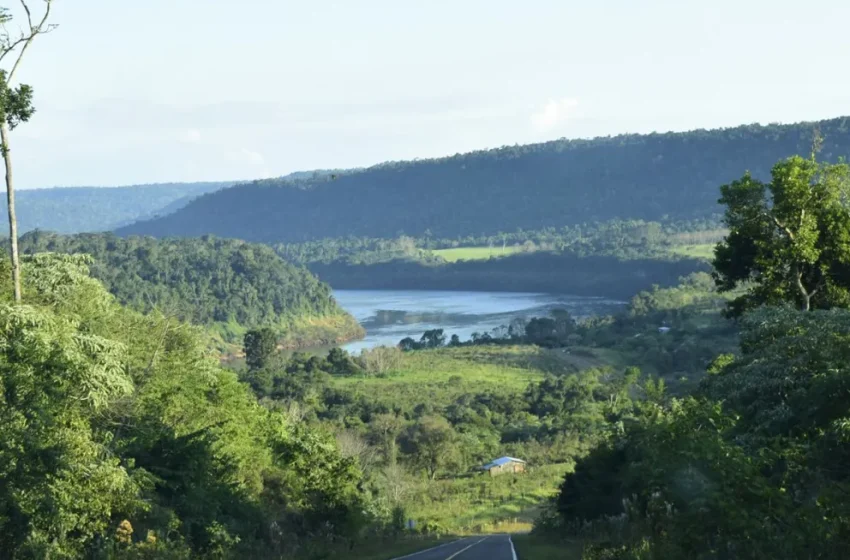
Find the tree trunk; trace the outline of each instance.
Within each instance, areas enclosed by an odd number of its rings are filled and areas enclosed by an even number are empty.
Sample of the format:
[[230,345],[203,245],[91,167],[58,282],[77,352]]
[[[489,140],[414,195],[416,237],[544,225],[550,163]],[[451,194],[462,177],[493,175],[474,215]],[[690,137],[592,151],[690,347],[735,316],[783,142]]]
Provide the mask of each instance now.
[[14,299],[16,303],[21,303],[21,273],[18,249],[17,225],[15,207],[15,201],[13,179],[12,163],[9,145],[9,132],[8,125],[4,120],[0,125],[0,151],[2,151],[5,167],[5,178],[7,194],[8,213],[11,254],[12,276],[14,291]]
[[803,298],[803,302],[801,307],[802,311],[806,312],[810,311],[811,303],[811,299],[817,290],[809,293],[806,289],[802,281],[802,272],[799,266],[797,266],[796,281],[797,287]]

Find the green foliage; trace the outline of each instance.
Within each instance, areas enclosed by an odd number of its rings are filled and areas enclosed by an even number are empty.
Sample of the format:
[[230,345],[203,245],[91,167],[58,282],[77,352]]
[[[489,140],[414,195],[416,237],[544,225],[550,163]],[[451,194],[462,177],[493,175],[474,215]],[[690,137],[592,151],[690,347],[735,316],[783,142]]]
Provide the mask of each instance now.
[[850,417],[850,402],[843,397],[850,389],[850,312],[843,310],[824,311],[818,310],[805,315],[787,307],[761,310],[744,316],[741,326],[741,355],[735,360],[726,359],[716,364],[715,375],[705,380],[704,389],[708,396],[723,401],[740,416],[740,430],[765,437],[780,436],[807,437],[839,437],[835,433],[829,435],[844,418]]
[[120,306],[101,284],[87,275],[87,257],[63,255],[37,255],[24,260],[24,305],[0,304],[0,472],[0,546],[7,557],[219,558],[286,554],[309,540],[352,537],[373,518],[360,486],[362,478],[356,463],[341,456],[329,434],[291,423],[280,414],[262,408],[232,372],[224,371],[207,352],[201,331],[161,314],[142,315]]
[[[22,253],[29,254],[47,251],[62,253],[87,254],[93,257],[92,272],[122,303],[145,313],[154,309],[200,325],[211,326],[234,324],[237,328],[224,330],[227,342],[238,342],[248,328],[274,327],[282,339],[295,339],[306,319],[321,319],[344,316],[354,323],[334,302],[330,288],[306,271],[288,264],[264,246],[212,238],[157,241],[151,238],[119,238],[109,234],[87,234],[63,236],[35,231],[22,237],[20,243]],[[326,333],[331,339],[314,340],[313,343],[335,342],[340,333]],[[357,333],[360,329],[340,327],[345,334]]]
[[624,434],[606,440],[576,465],[575,473],[565,478],[556,505],[562,524],[549,524],[548,530],[602,542],[587,552],[590,558],[844,558],[850,551],[850,512],[845,499],[850,483],[846,449],[848,416],[848,341],[850,337],[850,313],[844,310],[802,312],[787,308],[772,308],[743,316],[740,354],[735,358],[724,354],[714,361],[697,397],[665,404],[649,398],[634,421],[626,422]]
[[254,329],[247,332],[244,337],[243,347],[245,355],[246,363],[250,370],[264,369],[268,364],[270,359],[277,349],[277,336],[274,330],[267,327],[260,329]]
[[805,310],[850,305],[850,212],[843,201],[850,178],[850,168],[845,164],[829,165],[793,156],[773,166],[771,183],[766,184],[747,174],[741,179],[721,187],[722,197],[719,201],[726,206],[725,222],[731,231],[725,241],[718,245],[714,262],[717,283],[721,290],[729,291],[746,282],[751,283],[747,293],[737,298],[730,304],[729,313],[734,316],[760,305],[776,305],[788,301]]
[[470,235],[452,238],[419,237],[401,236],[389,239],[356,237],[328,238],[300,243],[279,243],[272,245],[279,254],[290,262],[305,265],[339,263],[350,265],[372,265],[396,260],[413,261],[430,266],[467,260],[489,260],[491,256],[505,257],[519,253],[544,252],[567,253],[581,257],[592,255],[606,255],[628,260],[650,257],[667,259],[680,245],[696,242],[707,244],[721,239],[724,233],[716,219],[708,218],[700,220],[668,221],[664,223],[616,219],[608,221],[583,223],[559,228],[521,229],[489,235]]
[[457,434],[445,418],[430,415],[419,418],[410,428],[403,441],[416,465],[427,473],[430,479],[434,480],[440,471],[453,464],[459,451]]
[[8,86],[6,70],[0,70],[0,119],[6,122],[10,129],[15,129],[20,123],[29,121],[35,112],[35,109],[32,104],[33,91],[30,85],[20,84],[16,89]]
[[478,533],[528,531],[539,511],[540,504],[551,498],[557,491],[558,485],[565,473],[571,470],[571,464],[550,464],[546,465],[532,465],[526,473],[515,475],[509,474],[493,477],[484,472],[432,481],[417,481],[407,500],[409,516],[414,519],[431,521],[455,533]]
[[222,236],[271,243],[289,243],[350,236],[390,239],[402,233],[417,237],[452,238],[525,229],[536,229],[623,218],[650,220],[707,218],[718,211],[715,188],[748,167],[756,177],[766,174],[775,160],[809,150],[812,129],[817,126],[825,136],[824,152],[834,158],[850,155],[848,119],[842,118],[818,123],[762,126],[752,125],[721,130],[642,135],[628,135],[588,140],[560,140],[528,146],[512,146],[431,160],[382,164],[365,170],[343,173],[334,179],[322,178],[297,184],[275,180],[257,182],[201,197],[172,215],[120,229],[120,233],[165,236],[195,236],[211,233]]
[[138,495],[138,483],[118,458],[109,454],[111,436],[95,428],[98,416],[113,402],[132,393],[133,385],[122,366],[126,351],[124,345],[88,332],[78,318],[58,315],[41,306],[1,304],[0,309],[0,417],[3,427],[0,437],[0,477],[3,481],[0,497],[0,549],[38,557],[72,557],[89,545],[97,534],[107,529],[112,515],[118,512],[142,508]]

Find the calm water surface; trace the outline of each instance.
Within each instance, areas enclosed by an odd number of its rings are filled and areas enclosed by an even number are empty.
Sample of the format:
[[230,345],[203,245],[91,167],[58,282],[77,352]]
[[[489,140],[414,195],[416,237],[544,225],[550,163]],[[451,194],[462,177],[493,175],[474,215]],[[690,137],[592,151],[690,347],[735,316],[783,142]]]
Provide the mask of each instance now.
[[513,319],[547,315],[553,308],[567,309],[576,319],[613,313],[623,306],[623,302],[603,298],[529,293],[437,291],[351,290],[335,290],[334,295],[338,303],[356,318],[367,331],[366,338],[343,347],[350,352],[381,345],[394,345],[407,336],[418,340],[426,329],[444,328],[447,338],[456,333],[462,340],[468,340],[473,332],[485,333],[504,325],[508,325]]

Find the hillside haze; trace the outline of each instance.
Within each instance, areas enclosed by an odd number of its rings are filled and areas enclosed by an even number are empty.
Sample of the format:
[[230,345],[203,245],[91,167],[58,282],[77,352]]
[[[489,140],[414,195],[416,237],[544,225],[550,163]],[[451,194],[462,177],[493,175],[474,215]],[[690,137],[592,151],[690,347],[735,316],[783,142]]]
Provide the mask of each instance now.
[[[19,231],[23,233],[35,230],[43,230],[66,234],[108,231],[140,221],[165,216],[184,207],[197,196],[240,184],[238,181],[143,184],[117,187],[61,187],[21,190],[17,192],[17,211]],[[274,180],[282,184],[315,179],[337,172],[334,170],[297,171]],[[4,212],[0,217],[0,226],[8,230],[8,215]]]
[[567,225],[620,218],[653,220],[702,218],[718,213],[718,186],[740,177],[747,169],[758,177],[766,177],[775,161],[797,153],[810,154],[815,129],[825,138],[820,158],[833,161],[850,155],[850,118],[843,117],[825,121],[784,125],[751,125],[725,129],[642,135],[625,135],[587,140],[560,140],[531,145],[507,147],[424,161],[384,163],[368,169],[296,182],[275,180],[258,181],[201,196],[173,214],[117,229],[120,235],[193,236],[208,234],[262,242],[294,242],[345,236],[393,237],[400,234],[451,237]]
[[[196,196],[231,186],[235,182],[203,182],[199,183],[172,183],[118,187],[58,187],[41,189],[21,190],[17,192],[17,208],[19,229],[22,233],[38,229],[64,233],[92,232],[107,231],[140,220],[167,214],[181,208]],[[0,218],[0,223],[5,231],[8,227],[8,215],[4,212]]]

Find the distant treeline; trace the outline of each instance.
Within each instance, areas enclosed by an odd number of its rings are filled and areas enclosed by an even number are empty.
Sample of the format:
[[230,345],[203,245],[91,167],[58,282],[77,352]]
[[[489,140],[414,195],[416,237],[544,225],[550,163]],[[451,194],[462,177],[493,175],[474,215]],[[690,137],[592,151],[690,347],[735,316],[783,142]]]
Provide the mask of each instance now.
[[443,259],[429,251],[461,247],[492,247],[497,255],[500,248],[521,246],[523,251],[530,252],[539,250],[570,253],[576,256],[605,255],[626,259],[645,258],[668,258],[673,245],[704,243],[716,243],[725,234],[718,219],[695,220],[663,223],[638,220],[614,220],[598,223],[586,223],[558,228],[548,228],[440,239],[427,235],[416,238],[405,236],[391,239],[346,237],[342,238],[328,238],[309,242],[273,245],[276,252],[288,261],[299,264],[343,262],[347,264],[372,264],[397,260],[409,260],[427,264],[441,264]]
[[[61,187],[41,189],[22,190],[17,193],[17,215],[20,232],[26,232],[38,229],[62,233],[95,232],[108,231],[141,220],[168,214],[177,210],[199,195],[231,186],[235,183],[231,182],[171,183],[117,187]],[[0,224],[5,232],[8,228],[8,218],[4,213],[0,218]]]
[[438,239],[570,225],[616,219],[668,220],[704,219],[719,212],[717,187],[739,177],[742,170],[749,169],[755,177],[766,177],[775,161],[799,153],[810,153],[816,128],[824,138],[821,159],[833,161],[850,155],[850,118],[789,125],[751,125],[719,130],[608,137],[589,140],[563,140],[468,153],[437,159],[383,164],[368,169],[321,176],[313,181],[261,181],[203,195],[172,215],[118,229],[121,235],[196,236],[207,234],[271,243],[290,243],[345,236],[380,238],[430,235]]
[[[17,194],[17,214],[19,231],[23,233],[37,229],[67,234],[108,231],[140,221],[167,215],[183,207],[197,196],[241,183],[236,181],[217,181],[213,182],[147,184],[117,187],[60,187],[20,190]],[[282,184],[296,184],[301,182],[318,180],[325,176],[339,173],[339,170],[317,170],[292,173],[275,180]],[[8,229],[8,219],[4,212],[0,217],[0,226],[3,232]]]
[[625,260],[610,256],[581,256],[543,252],[480,261],[463,261],[448,265],[430,265],[417,262],[400,260],[373,264],[315,263],[309,265],[310,270],[337,289],[415,289],[567,293],[581,295],[604,296],[627,299],[640,291],[649,289],[654,285],[676,285],[680,277],[699,271],[710,270],[708,263],[694,259],[641,259]]
[[355,321],[338,307],[331,294],[331,289],[306,270],[287,263],[266,246],[213,238],[156,240],[148,237],[120,238],[112,234],[83,234],[68,236],[33,231],[21,238],[21,251],[25,254],[48,252],[91,255],[94,259],[90,272],[122,303],[144,312],[156,309],[205,326],[216,326],[227,341],[239,340],[244,329],[262,326],[273,326],[282,338],[293,335],[287,331],[310,320],[334,319],[335,327],[345,329],[344,333],[328,333],[328,339],[313,342],[328,342],[359,335],[360,330]]

